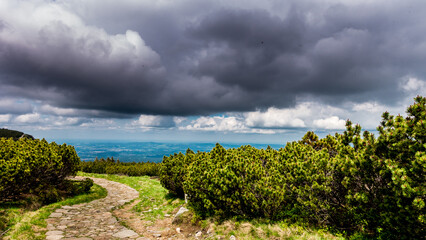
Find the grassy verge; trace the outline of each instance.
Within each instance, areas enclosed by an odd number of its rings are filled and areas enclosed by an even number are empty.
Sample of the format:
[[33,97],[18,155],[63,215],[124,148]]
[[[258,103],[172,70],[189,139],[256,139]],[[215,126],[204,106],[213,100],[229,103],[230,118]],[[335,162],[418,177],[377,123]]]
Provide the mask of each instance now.
[[144,220],[152,221],[163,218],[171,214],[173,210],[179,206],[184,204],[183,200],[176,198],[170,195],[166,189],[162,187],[159,181],[150,177],[146,176],[135,177],[131,177],[120,175],[98,174],[87,173],[79,172],[78,175],[86,177],[96,177],[118,182],[125,184],[135,189],[139,192],[139,196],[138,203],[133,207],[133,211],[138,213],[139,215],[143,215]]
[[212,224],[216,235],[213,239],[221,238],[222,239],[226,239],[233,235],[240,240],[254,240],[270,239],[307,240],[317,240],[336,239],[343,240],[343,237],[336,236],[324,230],[313,229],[293,224],[288,224],[284,221],[278,222],[271,222],[259,220],[245,221],[233,221],[229,220],[221,224]]
[[[288,224],[284,222],[270,222],[261,220],[245,221],[234,221],[230,220],[219,224],[210,219],[198,221],[199,229],[214,234],[205,234],[204,237],[208,239],[228,239],[232,234],[238,239],[301,239],[305,240],[336,239],[343,239],[343,237],[335,236],[324,230],[320,230],[307,228],[296,225]],[[153,224],[156,220],[168,217],[173,217],[172,213],[180,206],[184,204],[184,200],[175,198],[169,195],[167,190],[161,186],[160,182],[147,176],[137,177],[131,177],[120,175],[96,174],[79,172],[78,175],[82,176],[103,178],[125,184],[137,190],[140,194],[139,198],[132,210],[138,214],[142,219]]]
[[94,184],[89,193],[80,195],[52,204],[44,206],[36,210],[29,210],[27,203],[21,202],[11,203],[0,205],[0,211],[3,215],[1,220],[7,232],[2,236],[0,236],[0,239],[8,240],[19,239],[45,239],[45,233],[47,224],[45,220],[47,219],[50,214],[58,208],[65,205],[72,205],[87,202],[107,196],[107,191],[98,185]]

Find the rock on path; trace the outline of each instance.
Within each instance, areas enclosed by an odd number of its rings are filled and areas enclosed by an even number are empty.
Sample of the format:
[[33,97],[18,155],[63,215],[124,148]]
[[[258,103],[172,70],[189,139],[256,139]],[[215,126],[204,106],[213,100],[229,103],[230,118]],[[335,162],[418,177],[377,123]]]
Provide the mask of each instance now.
[[[73,239],[78,240],[95,240],[118,239],[143,239],[135,232],[121,225],[111,212],[115,207],[122,205],[138,197],[139,193],[134,189],[123,184],[98,178],[90,178],[97,184],[107,189],[108,194],[105,198],[92,201],[88,203],[79,204],[71,206],[63,206],[51,214],[47,220],[47,227],[48,231],[46,234],[46,240],[56,240],[58,239],[69,240]],[[85,179],[81,177],[76,177],[79,179]]]

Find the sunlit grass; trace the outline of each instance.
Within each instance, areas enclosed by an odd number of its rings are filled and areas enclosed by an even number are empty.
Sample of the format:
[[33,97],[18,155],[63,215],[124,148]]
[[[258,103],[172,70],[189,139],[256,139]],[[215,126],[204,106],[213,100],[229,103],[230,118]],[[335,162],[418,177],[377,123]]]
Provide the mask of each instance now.
[[131,177],[120,175],[96,174],[79,172],[78,175],[88,177],[94,177],[103,178],[109,180],[114,181],[125,184],[133,188],[139,192],[139,202],[133,207],[133,211],[144,217],[145,220],[153,221],[160,218],[164,218],[165,213],[171,215],[173,210],[184,203],[184,200],[176,198],[170,195],[166,189],[162,187],[160,182],[156,179],[146,176],[135,177]]
[[216,239],[218,236],[223,239],[227,239],[233,234],[237,239],[246,240],[278,239],[299,240],[326,240],[328,239],[343,240],[343,237],[336,236],[324,230],[319,230],[286,223],[284,221],[268,223],[268,221],[257,220],[247,221],[235,221],[229,220],[219,224],[210,222],[210,228],[213,228],[216,235],[208,239]]
[[63,201],[44,206],[35,211],[27,210],[22,206],[10,204],[6,205],[0,205],[0,211],[5,211],[6,219],[8,227],[7,233],[3,236],[5,240],[35,239],[45,239],[46,226],[47,226],[46,220],[53,211],[62,206],[82,203],[105,197],[107,194],[107,190],[94,183],[89,193],[76,196]]

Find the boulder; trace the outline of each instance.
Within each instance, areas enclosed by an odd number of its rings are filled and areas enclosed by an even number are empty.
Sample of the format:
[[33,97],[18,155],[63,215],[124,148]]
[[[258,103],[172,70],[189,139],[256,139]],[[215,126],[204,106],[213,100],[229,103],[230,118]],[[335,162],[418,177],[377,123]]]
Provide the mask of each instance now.
[[175,215],[172,221],[173,224],[179,224],[183,222],[183,219],[185,219],[189,213],[190,213],[188,209],[184,207],[181,207],[177,213]]

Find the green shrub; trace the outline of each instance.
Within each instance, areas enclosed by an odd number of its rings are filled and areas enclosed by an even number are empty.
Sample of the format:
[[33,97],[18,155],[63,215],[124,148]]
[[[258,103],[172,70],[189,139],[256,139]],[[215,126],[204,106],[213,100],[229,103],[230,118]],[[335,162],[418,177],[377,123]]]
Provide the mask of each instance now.
[[158,163],[146,162],[121,162],[113,158],[101,159],[96,159],[93,161],[81,161],[79,167],[81,171],[89,173],[110,174],[119,174],[131,176],[159,176],[159,166],[162,165]]
[[42,205],[45,205],[57,202],[61,200],[62,198],[57,189],[51,186],[48,188],[44,188],[46,189],[36,191],[38,198]]
[[196,160],[189,166],[187,179],[184,183],[184,188],[189,200],[189,204],[197,213],[203,217],[212,216],[218,216],[224,218],[235,216],[240,216],[244,218],[261,217],[276,218],[276,214],[284,203],[284,196],[283,186],[277,170],[276,153],[273,149],[261,150],[256,149],[250,146],[243,146],[237,149],[232,149],[226,150],[218,144],[210,153],[197,154]]
[[0,138],[0,201],[12,200],[18,198],[23,194],[32,193],[36,194],[56,187],[62,183],[67,176],[74,175],[78,168],[79,159],[73,147],[65,144],[61,145],[54,143],[49,143],[45,140],[34,140],[22,138],[17,141],[10,139]]
[[419,96],[415,98],[415,103],[407,108],[407,117],[397,116],[395,117],[386,112],[382,115],[383,120],[377,130],[380,132],[376,145],[375,154],[383,166],[381,170],[381,175],[386,177],[386,189],[388,194],[384,196],[382,205],[383,211],[378,225],[382,229],[390,230],[390,234],[398,234],[406,236],[426,236],[425,204],[426,200],[426,157],[425,153],[426,149],[426,98]]
[[65,180],[59,187],[59,189],[63,191],[67,196],[74,196],[89,192],[94,183],[92,179],[88,178],[85,178],[87,179],[81,181],[73,180]]
[[178,196],[182,198],[184,197],[183,183],[185,180],[186,175],[188,166],[192,163],[198,154],[195,154],[192,150],[188,149],[185,155],[181,153],[168,156],[164,156],[161,166],[159,170],[160,181],[163,187],[169,190],[169,192]]
[[373,135],[365,131],[362,139],[360,135],[361,130],[360,126],[352,127],[350,122],[347,123],[347,130],[341,135],[337,135],[339,144],[337,148],[339,153],[336,157],[334,167],[332,191],[335,197],[329,204],[334,210],[329,213],[330,225],[349,232],[360,232],[368,236],[377,236],[386,239],[415,239],[426,235],[425,220],[425,210],[424,205],[426,189],[425,180],[426,159],[424,154],[426,147],[426,124],[426,110],[425,106],[426,98],[417,97],[414,104],[407,109],[408,116],[404,118],[400,116],[394,117],[385,112],[382,116],[383,120],[378,128],[379,136],[376,140]]
[[285,197],[286,203],[277,215],[281,217],[295,220],[302,219],[311,223],[318,224],[327,220],[326,214],[329,209],[328,202],[328,196],[331,191],[330,184],[332,180],[331,168],[333,161],[326,149],[314,150],[310,145],[306,145],[298,142],[293,142],[286,145],[287,146],[279,151],[279,163],[278,168],[279,174],[278,178],[281,178],[285,189]]

